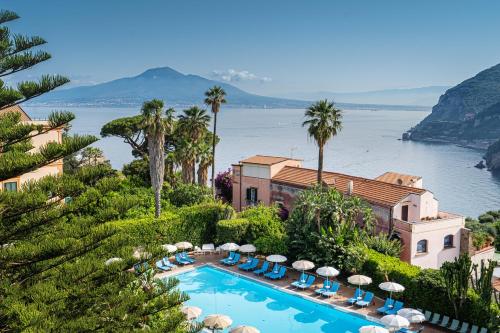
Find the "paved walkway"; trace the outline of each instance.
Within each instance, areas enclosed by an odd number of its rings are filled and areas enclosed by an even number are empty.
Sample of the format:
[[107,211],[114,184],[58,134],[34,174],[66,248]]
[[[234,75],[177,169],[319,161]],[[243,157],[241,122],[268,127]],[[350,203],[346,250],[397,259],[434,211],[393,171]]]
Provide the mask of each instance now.
[[[298,279],[300,273],[296,271],[292,268],[288,268],[286,278],[279,280],[271,280],[263,278],[257,278],[263,281],[281,288],[296,292],[308,297],[313,298],[317,301],[332,304],[338,307],[364,314],[378,319],[382,317],[375,310],[383,305],[383,301],[376,296],[370,306],[366,308],[360,308],[356,306],[350,306],[344,301],[353,296],[355,289],[342,283],[337,296],[329,299],[316,295],[313,290],[317,288],[321,288],[323,282],[323,278],[319,277],[313,287],[304,291],[291,287],[290,283]],[[181,266],[171,271],[157,274],[158,278],[162,278],[180,273],[202,265],[209,264],[247,276],[255,280],[256,277],[253,273],[240,270],[235,266],[224,266],[218,262],[224,256],[216,255],[195,255],[197,262],[193,265]],[[429,325],[425,325],[424,333],[433,333],[450,332],[450,331]],[[420,324],[416,324],[410,328],[415,330],[422,326]]]

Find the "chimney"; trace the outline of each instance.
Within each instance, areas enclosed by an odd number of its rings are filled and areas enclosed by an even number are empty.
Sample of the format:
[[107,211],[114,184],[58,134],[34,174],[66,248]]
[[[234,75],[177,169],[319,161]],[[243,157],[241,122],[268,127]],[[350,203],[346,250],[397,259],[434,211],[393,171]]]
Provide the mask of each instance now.
[[348,183],[347,189],[347,193],[350,197],[353,193],[353,189],[354,185],[352,180],[349,180]]

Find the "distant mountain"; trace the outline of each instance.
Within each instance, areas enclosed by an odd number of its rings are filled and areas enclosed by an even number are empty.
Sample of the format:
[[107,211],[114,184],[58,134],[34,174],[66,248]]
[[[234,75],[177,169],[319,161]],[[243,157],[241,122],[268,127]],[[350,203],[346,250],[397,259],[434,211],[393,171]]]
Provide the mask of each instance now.
[[304,101],[263,96],[248,93],[232,85],[204,78],[197,75],[183,74],[169,67],[162,67],[147,70],[141,74],[133,77],[123,78],[91,86],[84,86],[54,91],[36,99],[33,103],[45,105],[76,105],[99,106],[137,106],[142,104],[144,100],[155,98],[163,99],[170,105],[181,105],[202,104],[204,92],[209,88],[215,85],[222,85],[228,96],[228,104],[233,106],[246,107],[305,107],[308,103]]
[[339,93],[322,91],[324,92],[300,93],[290,93],[282,96],[284,97],[311,100],[315,100],[323,98],[328,98],[343,103],[374,104],[397,105],[431,106],[435,104],[439,98],[449,87],[447,86],[430,86],[428,87],[401,89],[392,89],[358,92]]
[[454,87],[447,90],[445,94],[441,96],[438,103],[434,106],[430,115],[409,132],[409,138],[413,140],[451,142],[469,146],[484,147],[500,138],[500,63],[477,74]]

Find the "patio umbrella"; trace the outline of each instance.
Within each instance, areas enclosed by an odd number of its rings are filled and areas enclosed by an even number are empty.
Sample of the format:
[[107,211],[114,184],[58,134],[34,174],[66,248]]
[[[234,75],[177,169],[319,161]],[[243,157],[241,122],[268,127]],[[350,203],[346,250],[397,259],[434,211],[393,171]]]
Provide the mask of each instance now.
[[229,333],[261,333],[259,332],[261,331],[256,328],[255,327],[242,325],[243,326],[238,326],[229,331],[231,332]]
[[497,278],[500,278],[500,267],[496,267],[493,272],[493,276]]
[[139,247],[134,248],[133,257],[140,260],[146,258],[150,258],[152,254],[146,251],[145,250],[143,246],[139,246]]
[[380,320],[382,324],[383,324],[390,330],[398,330],[402,328],[406,328],[410,325],[409,321],[405,318],[399,315],[387,315],[383,317]]
[[234,243],[226,243],[221,246],[221,248],[222,250],[227,251],[235,251],[239,249],[239,245],[238,245]]
[[266,260],[270,262],[277,263],[285,262],[288,259],[285,256],[276,254],[274,254],[266,257]]
[[170,253],[176,252],[177,251],[177,247],[175,245],[169,244],[164,244],[163,243],[162,248],[165,250]]
[[405,290],[405,288],[401,285],[397,283],[393,282],[382,282],[384,283],[379,284],[379,288],[383,290],[391,292],[390,293],[390,297],[392,300],[392,292],[401,292]]
[[324,266],[317,269],[316,272],[318,275],[326,277],[327,280],[327,282],[329,277],[334,277],[339,275],[340,273],[338,270],[333,267],[328,266]]
[[118,262],[123,260],[122,258],[114,257],[112,258],[111,258],[105,261],[105,265],[110,265],[115,262]]
[[348,282],[351,284],[358,285],[359,289],[361,285],[367,285],[371,283],[372,281],[373,280],[369,277],[362,275],[354,275],[348,278]]
[[197,318],[201,315],[202,311],[200,308],[193,306],[184,306],[183,308],[182,306],[181,312],[185,314],[187,320],[193,320]]
[[359,329],[359,333],[389,333],[389,332],[386,328],[379,326],[371,325],[367,325],[369,326],[364,326]]
[[256,247],[252,244],[247,244],[240,246],[239,251],[243,253],[252,253],[256,252]]
[[294,262],[293,261],[292,267],[297,270],[302,271],[302,275],[300,276],[303,276],[305,270],[309,270],[315,268],[314,263],[310,262],[312,261],[304,260],[299,260]]
[[219,314],[213,314],[205,317],[203,321],[204,326],[210,329],[214,332],[216,331],[214,330],[220,330],[224,329],[228,327],[232,324],[232,322],[231,318],[225,315]]
[[175,244],[176,247],[181,250],[189,249],[193,247],[193,246],[190,242],[184,241],[183,242],[179,242]]
[[405,318],[411,323],[421,323],[426,320],[424,314],[421,312],[415,309],[411,308],[403,308],[398,311],[397,314]]

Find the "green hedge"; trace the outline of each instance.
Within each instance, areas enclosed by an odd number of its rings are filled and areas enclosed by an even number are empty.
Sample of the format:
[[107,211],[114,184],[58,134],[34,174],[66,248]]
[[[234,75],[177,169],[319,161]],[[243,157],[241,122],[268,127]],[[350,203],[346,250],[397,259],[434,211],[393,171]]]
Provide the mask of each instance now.
[[246,219],[242,218],[238,218],[236,219],[230,219],[222,220],[218,221],[216,228],[217,232],[217,236],[216,237],[217,243],[224,243],[233,242],[239,244],[246,243],[245,239],[250,222]]
[[[366,249],[368,258],[365,262],[362,268],[362,273],[373,278],[373,284],[365,287],[384,299],[389,294],[379,289],[378,286],[381,282],[392,281],[399,283],[405,287],[404,293],[393,293],[393,298],[399,299],[405,302],[405,307],[419,308],[455,318],[453,305],[449,302],[444,281],[442,276],[439,270],[431,269],[422,269],[416,266],[411,265],[396,258],[382,254],[370,249]],[[471,289],[469,293],[469,297],[467,301],[467,310],[459,320],[486,327],[491,325],[491,319],[487,315],[483,305]],[[497,305],[493,304],[493,311],[500,315],[500,311]]]
[[285,233],[283,223],[279,217],[278,212],[278,208],[274,206],[270,206],[259,205],[254,207],[248,208],[239,214],[239,217],[247,219],[250,223],[245,236],[244,241],[246,243],[251,243],[262,237],[273,237],[282,238]]

